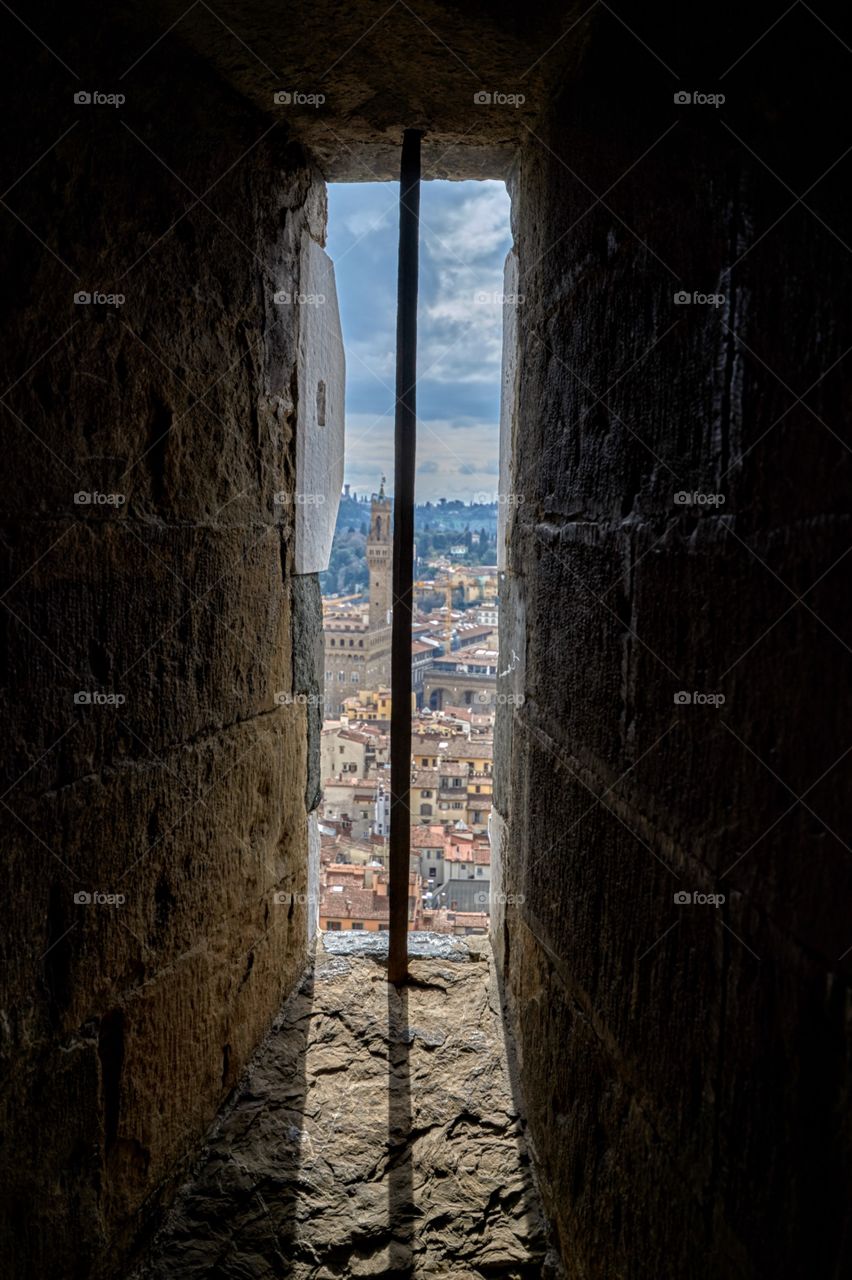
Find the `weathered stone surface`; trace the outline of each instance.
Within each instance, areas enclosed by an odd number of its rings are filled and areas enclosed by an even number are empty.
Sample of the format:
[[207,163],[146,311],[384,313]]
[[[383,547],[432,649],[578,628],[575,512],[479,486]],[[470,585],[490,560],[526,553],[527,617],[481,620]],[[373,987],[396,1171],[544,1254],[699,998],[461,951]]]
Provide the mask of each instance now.
[[[475,938],[463,938],[426,932],[415,931],[408,934],[408,954],[413,957],[465,961],[479,956],[484,944]],[[345,931],[328,931],[323,934],[325,952],[331,955],[386,957],[388,950],[388,935],[386,931],[365,931],[361,932]]]
[[300,308],[298,368],[298,410],[296,428],[296,473],[294,549],[294,573],[299,574],[320,573],[328,567],[344,475],[345,429],[344,401],[345,385],[345,362],[333,262],[307,231],[303,234],[299,291],[289,303]]
[[[30,29],[7,13],[0,116],[4,158],[2,645],[7,890],[0,1045],[4,1070],[3,1267],[10,1275],[65,1280],[115,1273],[152,1220],[296,974],[308,929],[307,813],[317,802],[316,696],[317,581],[293,578],[293,514],[273,496],[295,487],[298,316],[275,305],[274,289],[299,282],[303,235],[322,243],[326,193],[297,138],[310,143],[326,172],[347,180],[395,177],[401,128],[425,127],[424,176],[500,176],[523,145],[512,183],[520,309],[511,485],[521,497],[509,530],[500,618],[504,668],[495,772],[505,910],[497,949],[517,1034],[531,1134],[569,1275],[755,1279],[850,1274],[848,820],[849,606],[839,585],[849,541],[848,244],[848,34],[806,5],[705,6],[693,34],[670,5],[623,17],[608,5],[298,3],[289,10],[238,0],[222,16],[207,5],[66,6],[48,0]],[[351,1274],[406,1264],[407,1240],[380,1234],[369,1178],[345,1208]],[[221,1156],[221,1205],[245,1197],[243,1274],[281,1270],[253,1178]],[[390,1041],[416,1064],[460,1045],[419,1009]],[[324,1121],[307,1110],[309,1187],[325,1188]],[[431,1217],[438,1251],[456,1248],[451,1275],[463,1276],[473,1238]],[[726,110],[672,104],[672,88],[717,89],[725,67]],[[347,981],[369,960],[336,955],[316,975],[317,989]],[[258,1101],[257,1119],[280,1145],[289,1196],[296,1145]],[[124,108],[76,107],[73,91],[122,85]],[[673,891],[726,893],[719,909],[677,911]],[[274,89],[328,92],[323,110],[271,102]],[[725,709],[673,705],[677,688],[725,693]],[[73,901],[74,890],[114,892],[128,880],[121,910]],[[473,92],[522,88],[522,108],[473,104]],[[676,491],[723,492],[723,510],[674,505]],[[388,1176],[405,1172],[405,1116],[397,1112]],[[124,305],[74,305],[75,292],[121,291]],[[328,1079],[341,1088],[350,1070],[330,1034]],[[126,695],[121,708],[73,703],[85,691]],[[181,1257],[209,1266],[209,1243],[179,1240]],[[724,295],[718,306],[673,303],[679,290]],[[384,1063],[389,1039],[348,1013]],[[498,1240],[497,1267],[511,1267],[515,1223]],[[121,494],[121,506],[73,502],[91,492]],[[337,1238],[335,1189],[319,1245]]]
[[324,660],[321,593],[318,575],[294,575],[290,579],[291,616],[292,692],[295,699],[304,709],[307,724],[308,752],[305,806],[309,813],[316,809],[320,799],[322,785],[320,755],[323,703]]
[[[317,228],[325,200],[315,172],[279,131],[266,139],[254,113],[173,41],[162,42],[123,82],[127,110],[74,103],[75,90],[106,89],[152,42],[150,27],[130,16],[118,31],[94,6],[72,15],[49,5],[39,22],[51,52],[14,19],[6,33],[12,70],[2,82],[4,166],[4,273],[2,545],[3,806],[0,810],[5,871],[0,1044],[3,1071],[0,1271],[12,1278],[112,1275],[153,1216],[303,968],[307,936],[308,706],[291,695],[311,685],[307,654],[295,669],[290,628],[308,632],[317,590],[291,598],[293,507],[273,500],[294,487],[298,311],[274,305],[275,282],[298,289],[306,226]],[[76,292],[123,295],[123,304],[74,303]],[[20,125],[23,84],[31,110]]]
[[[550,1275],[520,1117],[511,1092],[494,973],[486,947],[478,943],[478,960],[412,959],[413,986],[399,990],[387,984],[385,967],[367,955],[333,955],[321,944],[298,992],[288,1000],[228,1113],[216,1124],[199,1165],[181,1194],[137,1280],[287,1276],[299,1278],[411,1275],[472,1280],[483,1275],[518,1278]],[[329,945],[341,939],[326,933]]]
[[[570,1276],[676,1276],[680,1280],[838,1274],[849,1270],[850,1126],[848,1067],[850,928],[846,909],[852,887],[844,808],[849,789],[850,631],[840,587],[851,524],[841,489],[849,475],[848,246],[852,237],[837,119],[848,54],[802,10],[716,83],[750,39],[716,10],[702,31],[702,51],[658,9],[645,12],[641,39],[683,78],[674,88],[724,90],[727,107],[673,106],[670,74],[604,13],[582,71],[523,154],[513,186],[519,275],[519,399],[512,487],[523,494],[510,535],[501,616],[501,649],[517,648],[524,702],[498,706],[495,800],[507,821],[501,876],[507,903],[500,947],[534,1149]],[[675,704],[677,691],[724,695],[721,705]],[[720,906],[676,903],[675,892],[725,896]],[[812,212],[790,205],[822,173]],[[819,91],[804,90],[801,69],[819,64]],[[674,495],[698,492],[724,501],[684,505]],[[694,301],[693,294],[721,294],[716,306]]]
[[[176,36],[203,57],[270,122],[280,121],[311,150],[328,180],[364,182],[398,179],[400,134],[405,127],[424,129],[423,172],[427,178],[489,178],[505,176],[529,130],[547,110],[555,90],[579,60],[588,40],[589,25],[580,21],[588,5],[546,0],[526,9],[505,1],[447,6],[438,0],[418,0],[417,5],[369,0],[331,8],[301,0],[291,0],[286,19],[262,0],[235,0],[226,25],[181,8],[178,0],[157,0],[151,9],[162,30],[176,22]],[[276,91],[290,100],[275,102]]]

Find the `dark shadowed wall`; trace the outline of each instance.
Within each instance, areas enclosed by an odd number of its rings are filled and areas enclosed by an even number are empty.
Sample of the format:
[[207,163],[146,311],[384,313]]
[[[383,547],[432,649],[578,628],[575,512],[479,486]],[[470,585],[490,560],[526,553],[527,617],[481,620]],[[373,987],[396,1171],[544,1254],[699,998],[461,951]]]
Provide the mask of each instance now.
[[[506,913],[498,939],[521,1060],[521,1079],[549,1208],[557,1222],[569,1277],[833,1277],[849,1273],[849,1116],[847,1080],[852,862],[844,800],[849,794],[850,617],[848,608],[850,296],[849,135],[841,88],[849,72],[849,50],[800,6],[725,75],[770,23],[772,15],[711,13],[695,37],[645,12],[639,41],[601,10],[581,78],[564,91],[524,150],[513,188],[518,260],[517,366],[508,386],[513,459],[503,483],[512,494],[501,653],[518,657],[501,688],[524,704],[501,703],[496,804],[508,820],[501,871]],[[675,90],[726,94],[724,106],[673,102]]]
[[[4,1274],[58,1277],[108,1273],[214,1116],[303,964],[306,947],[308,740],[305,703],[275,697],[295,692],[291,635],[315,631],[319,591],[292,587],[292,506],[273,497],[293,490],[298,309],[274,304],[273,291],[298,287],[302,235],[324,236],[324,189],[282,135],[223,88],[203,66],[162,42],[122,77],[152,38],[127,24],[101,47],[88,20],[75,32],[59,18],[45,32],[69,72],[16,23],[8,24],[17,76],[3,82],[6,177],[4,221],[3,466],[3,721],[9,745],[3,761],[2,840],[12,885],[3,937]],[[126,95],[120,107],[74,102],[74,93],[97,90]],[[123,294],[123,303],[75,304],[75,293]],[[312,679],[304,645],[296,692]]]

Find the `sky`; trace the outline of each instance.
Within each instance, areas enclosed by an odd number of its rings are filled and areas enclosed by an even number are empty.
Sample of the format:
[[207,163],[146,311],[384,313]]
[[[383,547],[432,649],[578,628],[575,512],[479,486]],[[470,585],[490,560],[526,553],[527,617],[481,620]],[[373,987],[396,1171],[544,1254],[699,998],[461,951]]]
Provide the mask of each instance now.
[[[483,501],[495,501],[497,484],[503,265],[511,244],[508,194],[502,181],[430,182],[421,186],[420,285],[418,318],[417,451],[416,498],[419,503],[440,498]],[[393,460],[398,192],[398,183],[330,184],[328,251],[334,262],[346,358],[346,446],[345,479],[357,493],[376,491],[382,473],[393,489]]]

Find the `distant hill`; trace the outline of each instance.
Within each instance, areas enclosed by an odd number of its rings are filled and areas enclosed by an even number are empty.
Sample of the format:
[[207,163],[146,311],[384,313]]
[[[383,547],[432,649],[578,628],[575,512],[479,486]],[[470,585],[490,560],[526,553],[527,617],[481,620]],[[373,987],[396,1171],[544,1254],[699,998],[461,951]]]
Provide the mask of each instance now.
[[[457,500],[441,500],[415,506],[415,532],[418,572],[423,572],[430,556],[451,555],[458,564],[494,563],[496,559],[497,503],[467,504]],[[368,496],[363,499],[353,495],[341,497],[328,570],[320,576],[322,594],[350,594],[366,589],[368,584],[365,549],[370,520],[370,504]]]

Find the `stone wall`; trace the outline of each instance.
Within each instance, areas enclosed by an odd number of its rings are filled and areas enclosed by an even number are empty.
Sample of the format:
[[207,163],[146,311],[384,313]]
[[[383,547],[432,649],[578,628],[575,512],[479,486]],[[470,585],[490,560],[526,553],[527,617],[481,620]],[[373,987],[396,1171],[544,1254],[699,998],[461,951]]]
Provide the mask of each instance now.
[[[507,378],[503,425],[513,444],[503,483],[512,492],[501,613],[501,657],[518,656],[500,687],[525,699],[499,705],[496,807],[507,823],[495,883],[507,900],[496,938],[520,1054],[520,1075],[548,1209],[556,1220],[568,1276],[826,1277],[849,1273],[850,1131],[846,1080],[851,932],[847,826],[850,639],[842,580],[849,537],[850,224],[841,92],[849,54],[813,15],[798,7],[726,76],[721,75],[771,24],[756,12],[743,24],[709,12],[693,47],[679,26],[643,10],[640,41],[600,9],[583,76],[562,94],[524,150],[513,186],[519,293],[517,379]],[[675,89],[726,93],[726,106],[673,103]],[[677,700],[677,693],[724,695],[724,701]],[[678,290],[723,300],[675,302]],[[678,493],[712,495],[686,505]],[[693,895],[724,896],[716,907]]]
[[[49,0],[30,29],[7,14],[0,136],[4,154],[3,535],[3,845],[8,869],[2,996],[4,1273],[60,1279],[120,1273],[301,968],[316,889],[320,630],[318,583],[296,554],[300,312],[273,295],[300,290],[302,258],[323,235],[322,185],[285,130],[293,127],[349,180],[394,174],[402,126],[424,126],[428,174],[493,176],[522,141],[513,187],[516,248],[506,278],[520,296],[504,387],[505,525],[501,684],[495,781],[497,943],[541,1182],[570,1276],[787,1277],[848,1275],[849,1117],[844,1084],[850,948],[848,850],[842,832],[851,638],[838,584],[848,543],[848,267],[847,50],[807,6],[699,6],[694,36],[676,6],[649,6],[625,25],[606,7],[508,5],[324,9],[303,0],[287,16],[260,0],[237,5],[234,28],[206,6],[62,6]],[[327,88],[327,113],[276,112],[272,90]],[[527,97],[522,112],[474,112],[476,84],[514,89]],[[726,108],[673,103],[673,89],[726,93]],[[674,894],[725,897],[681,906]],[[120,106],[75,96],[121,94]],[[74,304],[80,291],[112,300]],[[675,703],[678,691],[714,697]]]
[[[321,663],[319,590],[314,576],[294,580],[294,525],[296,470],[298,306],[275,304],[275,291],[298,291],[306,245],[324,235],[324,189],[282,130],[256,115],[205,68],[127,18],[118,35],[94,12],[45,17],[50,53],[19,24],[9,21],[12,74],[2,84],[6,184],[4,219],[3,578],[3,846],[11,885],[3,934],[4,1275],[67,1277],[113,1273],[213,1118],[303,965],[308,931],[308,809],[317,801]],[[75,92],[123,93],[121,106],[74,102]],[[124,298],[75,304],[75,294],[96,292]]]

